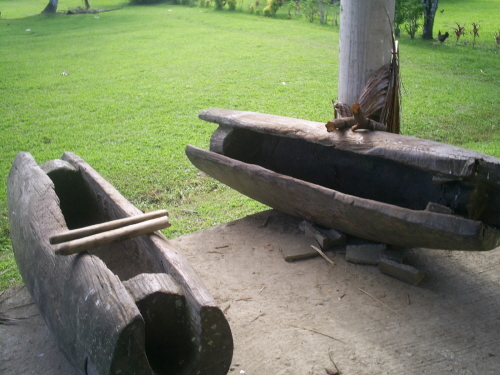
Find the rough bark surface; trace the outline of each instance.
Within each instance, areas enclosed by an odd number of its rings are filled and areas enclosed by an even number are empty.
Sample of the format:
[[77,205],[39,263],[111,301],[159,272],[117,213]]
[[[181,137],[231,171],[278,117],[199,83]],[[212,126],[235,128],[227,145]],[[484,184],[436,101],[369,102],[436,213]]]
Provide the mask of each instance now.
[[429,40],[433,40],[433,28],[435,15],[438,7],[438,0],[421,0],[422,2],[424,16],[423,31],[423,39]]
[[[226,374],[232,358],[232,336],[228,323],[194,270],[159,231],[80,254],[63,257],[55,255],[53,247],[48,241],[51,236],[74,228],[137,215],[141,213],[85,162],[75,154],[65,153],[62,158],[67,162],[62,169],[46,167],[50,177],[39,167],[28,153],[20,153],[15,160],[8,179],[8,199],[13,249],[21,274],[41,313],[69,361],[81,372],[92,374],[122,373],[151,374]],[[141,314],[155,308],[155,299],[141,298],[140,306],[137,301],[141,284],[150,279],[142,274],[152,274],[159,286],[152,294],[161,297],[165,305],[181,312],[180,316],[165,314],[167,322],[144,318]],[[180,335],[162,335],[175,341],[159,341],[153,337],[161,335],[161,327],[171,327],[168,322],[169,315],[182,320],[185,328]],[[188,336],[189,340],[182,341],[181,358],[174,338]],[[123,284],[134,280],[134,293],[130,294]],[[173,281],[177,286],[176,291],[169,286]],[[150,285],[143,285],[144,290],[149,290]]]
[[43,13],[48,14],[52,14],[56,13],[58,5],[58,0],[49,0],[49,2],[45,8],[42,12]]
[[[388,133],[339,131],[325,134],[324,124],[257,113],[213,109],[201,113],[200,118],[221,124],[222,133],[215,131],[210,147],[222,156],[188,146],[186,153],[195,166],[246,195],[283,212],[310,220],[362,238],[402,246],[417,246],[446,249],[487,250],[496,247],[500,238],[500,232],[493,227],[499,224],[500,192],[496,186],[500,178],[500,159],[463,149],[430,141]],[[424,211],[430,201],[451,207],[455,215],[447,215]]]

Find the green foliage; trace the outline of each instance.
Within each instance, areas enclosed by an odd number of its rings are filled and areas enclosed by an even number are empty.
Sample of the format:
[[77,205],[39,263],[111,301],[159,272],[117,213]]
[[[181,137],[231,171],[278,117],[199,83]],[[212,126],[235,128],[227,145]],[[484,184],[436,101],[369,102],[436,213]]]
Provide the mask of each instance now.
[[234,11],[236,8],[237,0],[227,0],[228,9],[232,11]]
[[403,25],[406,31],[410,35],[411,39],[414,39],[416,33],[421,25],[420,21],[421,22],[423,15],[422,3],[421,0],[396,0],[395,17],[394,19],[395,35],[398,36],[400,35],[400,29]]
[[226,4],[226,0],[214,0],[214,6],[216,10],[222,10]]
[[[4,182],[0,194],[0,275],[0,289],[20,282],[10,245],[5,183],[13,159],[19,151],[28,151],[41,163],[61,156],[64,151],[72,151],[84,158],[128,199],[144,211],[169,209],[172,226],[163,232],[168,237],[176,237],[236,219],[267,208],[196,171],[184,155],[187,143],[207,149],[215,125],[196,119],[201,110],[213,107],[255,111],[325,122],[333,117],[331,102],[337,94],[338,29],[310,23],[302,18],[287,20],[287,6],[280,8],[273,19],[251,16],[242,12],[215,12],[164,3],[152,6],[135,6],[96,15],[51,16],[38,15],[19,19],[0,20],[0,37],[2,41],[1,66],[8,67],[1,78],[2,118],[0,125],[0,173]],[[437,15],[435,27],[444,31],[454,26],[456,21],[468,25],[476,19],[482,26],[474,49],[462,44],[435,45],[419,39],[400,39],[401,76],[403,82],[402,129],[404,134],[465,146],[500,157],[500,102],[500,71],[498,67],[500,48],[496,48],[494,33],[499,31],[495,12],[498,2],[480,0],[472,6],[462,1],[441,0],[440,5],[446,11]],[[11,14],[15,18],[40,12],[46,4],[42,1],[28,3],[3,0],[2,17]],[[118,7],[123,3],[110,1],[90,3],[97,9]],[[70,8],[78,6],[82,0],[68,0]],[[468,32],[463,38],[473,40]]]
[[313,23],[315,19],[319,12],[318,4],[319,0],[302,0],[301,3],[301,9],[304,15],[304,16],[309,22]]
[[275,16],[278,10],[283,4],[284,3],[283,0],[267,0],[267,5],[263,10],[263,11],[264,16]]

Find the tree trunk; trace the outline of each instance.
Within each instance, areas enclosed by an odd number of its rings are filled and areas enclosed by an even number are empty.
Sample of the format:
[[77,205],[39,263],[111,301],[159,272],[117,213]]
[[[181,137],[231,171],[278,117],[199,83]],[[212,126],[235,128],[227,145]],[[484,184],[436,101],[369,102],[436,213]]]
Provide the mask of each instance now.
[[384,65],[391,61],[392,38],[391,40],[392,29],[391,24],[394,18],[395,0],[350,0],[341,2],[340,31],[339,82],[338,91],[338,100],[350,106],[359,101],[359,96],[370,77]]
[[423,11],[424,15],[423,32],[423,39],[428,40],[433,40],[433,27],[435,15],[438,7],[438,0],[422,0]]
[[58,5],[58,0],[49,0],[49,2],[45,9],[41,12],[47,14],[52,14],[56,13]]

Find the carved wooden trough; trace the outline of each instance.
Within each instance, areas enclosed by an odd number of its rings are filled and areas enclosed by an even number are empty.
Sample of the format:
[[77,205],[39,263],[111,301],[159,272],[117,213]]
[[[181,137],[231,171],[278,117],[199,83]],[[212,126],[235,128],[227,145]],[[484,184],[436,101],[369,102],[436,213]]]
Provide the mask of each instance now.
[[75,368],[85,374],[227,374],[232,358],[233,344],[230,328],[224,316],[187,260],[178,254],[174,246],[158,231],[99,247],[77,254],[65,256],[54,254],[59,245],[51,245],[49,239],[67,231],[119,219],[139,217],[142,213],[84,161],[73,153],[65,153],[60,160],[54,160],[38,166],[29,153],[20,153],[15,158],[8,180],[8,200],[13,250],[22,276],[48,326],[55,336],[62,351]]
[[197,168],[227,185],[252,198],[285,213],[362,238],[398,246],[458,250],[489,250],[500,246],[500,159],[460,148],[426,140],[384,132],[344,130],[328,133],[323,123],[257,113],[218,109],[209,109],[198,115],[202,119],[220,125],[211,137],[210,152],[188,145],[186,155]]

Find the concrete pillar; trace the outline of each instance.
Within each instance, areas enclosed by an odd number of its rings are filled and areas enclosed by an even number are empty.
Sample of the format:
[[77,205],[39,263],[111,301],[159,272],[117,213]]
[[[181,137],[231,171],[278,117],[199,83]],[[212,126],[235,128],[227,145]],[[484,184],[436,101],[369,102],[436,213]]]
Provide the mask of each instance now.
[[391,37],[392,31],[387,15],[388,13],[392,23],[394,19],[395,0],[341,0],[340,25],[340,45],[339,68],[338,100],[350,106],[358,101],[359,96],[369,78],[380,68],[391,61],[392,41]]

